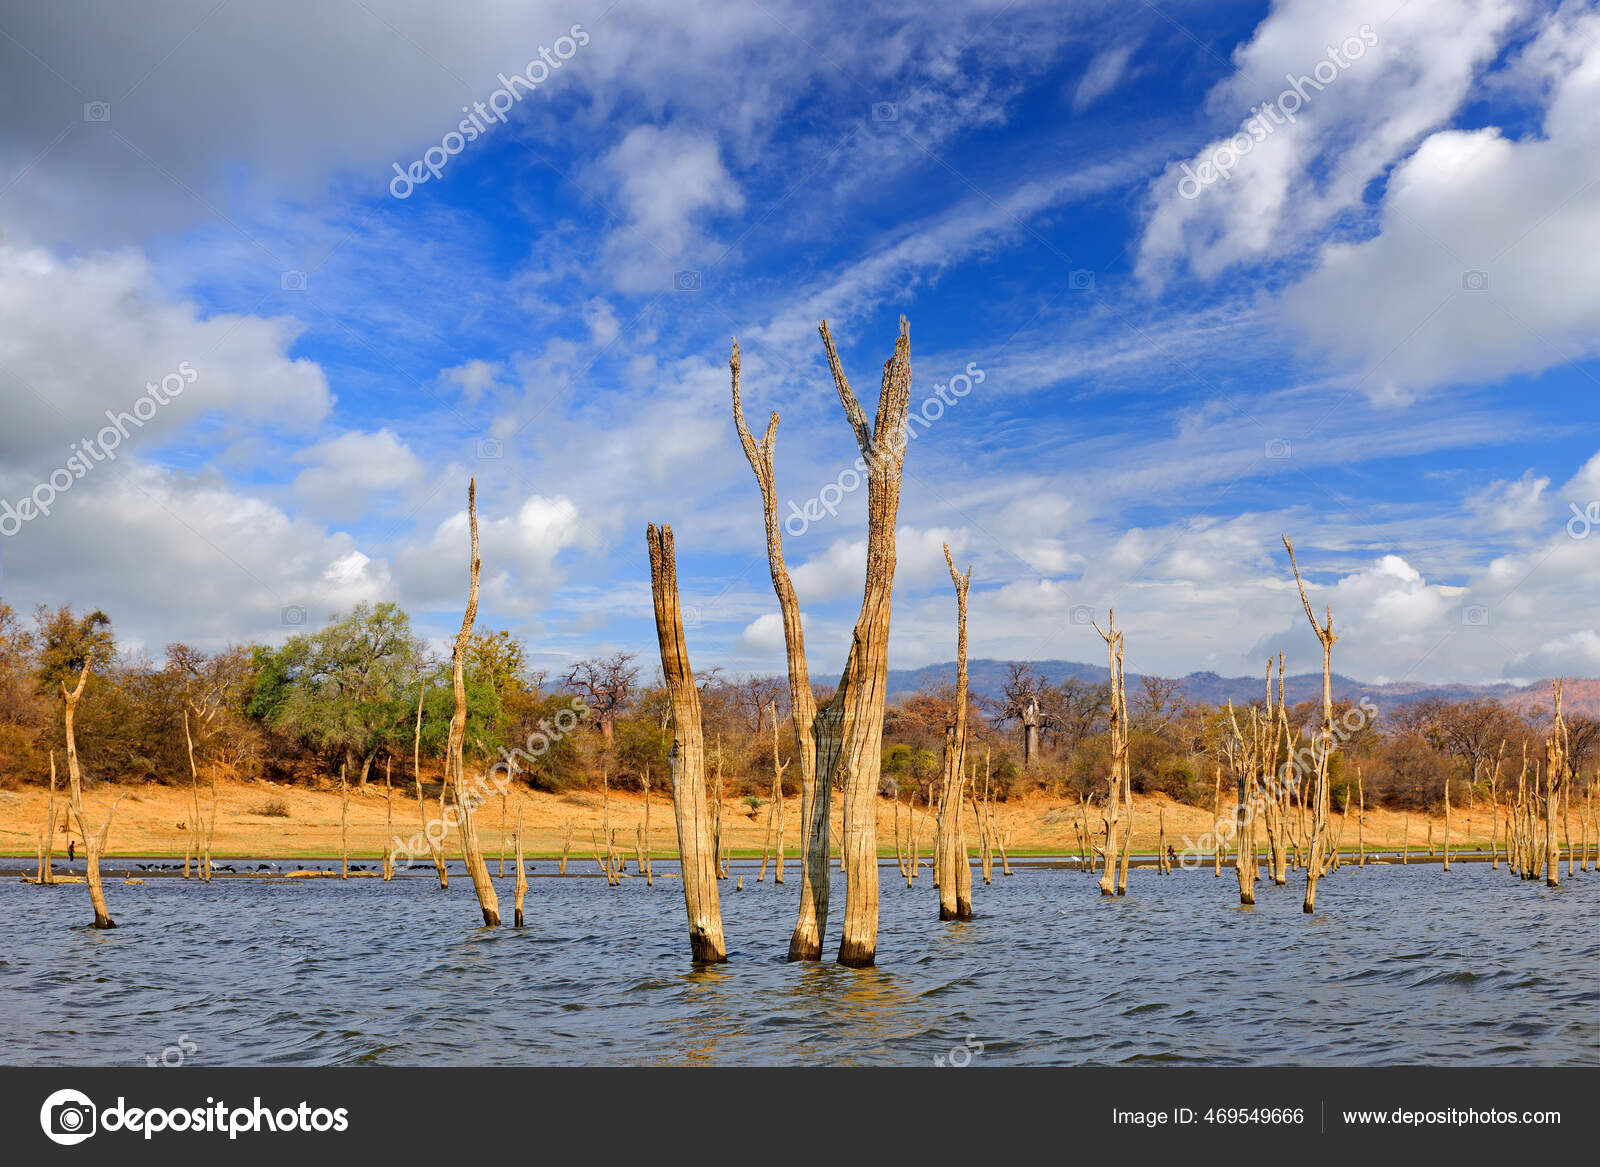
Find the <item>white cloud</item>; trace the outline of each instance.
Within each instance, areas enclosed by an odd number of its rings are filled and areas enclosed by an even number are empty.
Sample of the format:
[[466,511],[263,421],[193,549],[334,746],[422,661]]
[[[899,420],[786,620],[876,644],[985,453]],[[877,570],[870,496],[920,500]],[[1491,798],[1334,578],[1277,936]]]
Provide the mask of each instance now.
[[415,485],[422,477],[422,464],[404,441],[389,429],[371,433],[352,431],[303,449],[293,459],[308,466],[293,482],[296,493],[327,517],[354,518],[370,505],[373,495]]
[[1537,476],[1531,470],[1515,481],[1495,481],[1482,490],[1469,495],[1467,505],[1492,531],[1522,531],[1547,518],[1550,506],[1544,495],[1550,484],[1549,477]]
[[[1187,161],[1197,168],[1268,101],[1296,119],[1267,131],[1241,156],[1229,176],[1186,198],[1179,191],[1180,170],[1174,165],[1151,186],[1153,209],[1140,244],[1137,268],[1143,279],[1159,285],[1180,264],[1207,279],[1236,264],[1275,258],[1301,242],[1318,238],[1336,217],[1359,207],[1367,185],[1408,152],[1423,135],[1447,122],[1466,99],[1480,70],[1491,60],[1525,7],[1525,0],[1445,0],[1396,6],[1363,0],[1279,0],[1248,42],[1234,52],[1235,71],[1207,97],[1223,133]],[[1279,97],[1302,76],[1303,109]],[[1329,56],[1353,40],[1361,49]],[[1362,45],[1364,25],[1377,43]]]
[[220,314],[203,318],[196,304],[173,296],[156,281],[143,257],[125,252],[62,260],[42,250],[0,246],[0,377],[6,385],[7,424],[0,428],[0,464],[58,466],[70,441],[93,436],[108,423],[104,411],[123,412],[185,362],[195,372],[192,382],[134,433],[122,452],[141,445],[154,448],[206,413],[215,413],[285,431],[314,432],[333,404],[321,367],[288,355],[301,329],[293,319]]
[[671,291],[675,271],[713,260],[721,249],[702,232],[705,222],[718,213],[736,211],[744,205],[743,193],[724,166],[716,140],[709,134],[676,127],[643,125],[633,129],[599,161],[599,168],[614,189],[626,219],[607,240],[601,256],[608,276],[620,290],[631,292]]
[[1600,13],[1568,7],[1563,17],[1552,20],[1518,63],[1521,75],[1536,74],[1547,101],[1539,131],[1513,141],[1496,128],[1442,131],[1430,137],[1391,175],[1379,213],[1378,234],[1364,242],[1331,244],[1321,254],[1319,268],[1284,296],[1284,314],[1313,347],[1363,371],[1373,397],[1402,400],[1444,384],[1493,381],[1509,374],[1532,373],[1600,353],[1600,289],[1592,260],[1600,245]]
[[350,535],[329,530],[227,486],[215,473],[193,477],[171,473],[130,460],[98,469],[59,498],[49,517],[35,519],[3,543],[6,599],[19,609],[37,602],[106,608],[118,626],[148,648],[177,638],[209,646],[255,639],[271,640],[301,629],[291,611],[286,624],[283,611],[303,606],[312,625],[358,602],[395,598],[387,562],[361,553]]
[[1129,60],[1137,45],[1120,45],[1101,51],[1091,61],[1074,91],[1071,106],[1074,113],[1082,113],[1118,86],[1125,76]]

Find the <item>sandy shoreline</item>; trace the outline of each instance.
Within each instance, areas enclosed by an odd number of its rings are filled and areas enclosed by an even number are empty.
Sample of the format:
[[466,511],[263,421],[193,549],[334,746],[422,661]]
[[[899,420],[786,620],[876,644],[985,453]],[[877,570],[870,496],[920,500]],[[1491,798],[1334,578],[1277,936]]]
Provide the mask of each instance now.
[[[258,782],[226,782],[218,785],[214,856],[334,861],[340,856],[341,802],[338,791]],[[485,854],[496,865],[503,839],[509,855],[518,806],[522,811],[524,852],[532,860],[558,857],[570,827],[572,861],[592,860],[608,823],[618,851],[632,859],[645,813],[641,794],[580,791],[561,794],[516,791],[507,799],[505,836],[498,797],[479,809],[476,819]],[[86,793],[86,815],[98,824],[118,794],[124,795],[110,830],[107,857],[183,858],[192,811],[191,793],[185,788],[149,785],[129,788],[102,786]],[[1077,855],[1079,808],[1073,800],[1037,796],[996,804],[995,816],[1012,858]],[[1154,854],[1160,816],[1165,818],[1166,840],[1181,857],[1187,850],[1211,858],[1212,813],[1159,796],[1135,796],[1134,852]],[[0,791],[0,856],[33,858],[46,812],[47,791],[37,787]],[[382,782],[350,794],[348,838],[350,859],[369,863],[380,858],[390,837]],[[734,858],[761,858],[769,811],[729,799],[722,804],[724,846]],[[1459,807],[1452,815],[1452,850],[1489,849],[1490,812],[1486,805],[1471,811]],[[669,797],[659,789],[651,795],[649,849],[658,858],[676,855],[675,830]],[[1407,815],[1369,808],[1364,822],[1367,850],[1398,851]],[[393,797],[393,832],[406,845],[422,832],[415,795],[397,785]],[[1436,850],[1443,842],[1444,820],[1409,815],[1411,861],[1427,856],[1430,824]],[[895,808],[889,799],[878,800],[879,854],[894,861]],[[792,864],[799,848],[799,799],[787,798],[784,805],[785,850]],[[64,858],[67,845],[64,798],[57,792],[56,853]],[[933,822],[919,810],[920,854],[926,859],[930,852]],[[1352,813],[1342,841],[1346,853],[1357,849],[1356,815]],[[978,829],[970,808],[965,816],[969,844],[977,854]],[[902,838],[909,833],[904,803],[898,813]],[[210,816],[209,791],[202,790],[202,809]],[[263,813],[279,803],[286,818]],[[439,806],[430,798],[427,814],[435,820]],[[834,824],[837,832],[839,799],[834,799]],[[445,849],[455,850],[452,830]],[[425,846],[417,858],[428,864]]]

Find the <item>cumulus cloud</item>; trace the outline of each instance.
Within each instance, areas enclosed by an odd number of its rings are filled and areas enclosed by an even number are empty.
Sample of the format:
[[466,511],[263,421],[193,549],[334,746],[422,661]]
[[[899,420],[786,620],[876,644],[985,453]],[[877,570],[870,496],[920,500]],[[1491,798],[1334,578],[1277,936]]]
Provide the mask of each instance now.
[[1523,53],[1516,68],[1546,98],[1539,130],[1513,140],[1497,127],[1441,131],[1429,137],[1393,171],[1379,209],[1377,234],[1363,242],[1330,244],[1322,251],[1317,269],[1284,295],[1284,315],[1313,348],[1364,372],[1371,395],[1401,401],[1439,386],[1535,372],[1600,353],[1600,288],[1591,259],[1600,245],[1600,15],[1585,7],[1568,5]]
[[677,127],[644,125],[633,129],[601,159],[598,167],[614,192],[626,220],[613,231],[602,253],[608,276],[621,291],[671,291],[676,270],[712,260],[720,249],[704,232],[705,223],[718,213],[739,210],[745,197],[723,163],[717,141],[710,134]]
[[299,450],[294,460],[308,465],[293,482],[296,493],[323,515],[347,519],[363,512],[376,494],[400,490],[420,481],[423,465],[405,442],[389,429],[372,433],[353,431]]
[[205,316],[194,302],[173,295],[156,281],[145,258],[132,252],[104,253],[64,260],[42,249],[0,246],[0,375],[6,382],[8,424],[0,429],[0,463],[37,467],[58,464],[70,442],[92,436],[108,423],[104,411],[123,412],[186,362],[195,377],[144,425],[130,444],[154,448],[206,413],[214,413],[290,432],[314,432],[333,403],[323,371],[316,363],[288,355],[302,328],[294,319],[221,314]]
[[[1279,0],[1248,41],[1233,53],[1234,72],[1214,88],[1206,103],[1223,133],[1186,161],[1192,169],[1211,159],[1242,129],[1252,145],[1237,157],[1228,178],[1186,193],[1178,185],[1185,172],[1175,165],[1151,186],[1153,207],[1138,252],[1138,272],[1156,285],[1182,265],[1207,279],[1236,264],[1274,258],[1296,241],[1317,239],[1333,218],[1360,206],[1366,185],[1457,112],[1482,68],[1490,62],[1527,6],[1524,0],[1441,0],[1431,4],[1376,5],[1367,0]],[[1266,103],[1274,103],[1257,137],[1247,124]]]

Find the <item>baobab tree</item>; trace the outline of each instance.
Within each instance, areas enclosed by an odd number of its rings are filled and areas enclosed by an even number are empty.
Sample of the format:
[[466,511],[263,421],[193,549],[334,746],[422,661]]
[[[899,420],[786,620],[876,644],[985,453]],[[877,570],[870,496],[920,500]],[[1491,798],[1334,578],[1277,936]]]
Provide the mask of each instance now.
[[963,789],[965,776],[968,692],[967,650],[967,599],[971,573],[970,565],[965,575],[957,572],[947,543],[944,552],[956,595],[958,619],[957,654],[957,676],[953,717],[945,730],[942,783],[937,826],[936,879],[939,895],[939,916],[940,920],[972,918],[971,871],[963,826]]
[[638,671],[633,665],[634,653],[618,652],[609,657],[583,660],[572,665],[563,681],[567,688],[582,695],[588,708],[595,715],[604,740],[608,745],[612,742],[617,715],[627,706],[632,696]]
[[1022,727],[1023,768],[1031,768],[1038,760],[1041,723],[1040,693],[1044,684],[1031,665],[1025,662],[1010,662],[1007,667],[1007,676],[1003,685],[998,720],[1001,724],[1014,721]]
[[672,527],[651,525],[647,529],[653,602],[662,662],[663,679],[671,705],[672,746],[670,756],[673,805],[679,845],[680,864],[693,960],[706,963],[725,962],[726,953],[717,883],[718,873],[709,807],[700,701],[686,647],[676,572]]
[[797,757],[801,766],[803,873],[800,913],[789,949],[790,959],[818,959],[827,914],[830,793],[834,777],[843,772],[845,791],[842,856],[847,876],[846,916],[837,960],[848,966],[869,966],[875,961],[878,897],[875,812],[881,768],[881,746],[893,577],[896,562],[895,531],[905,451],[911,379],[908,324],[902,316],[894,353],[884,365],[877,414],[871,427],[848,382],[825,320],[818,328],[839,399],[858,444],[868,484],[868,535],[864,594],[844,671],[836,691],[819,710],[810,686],[799,607],[783,558],[773,468],[773,450],[779,418],[773,411],[763,440],[757,444],[742,415],[739,349],[735,340],[730,361],[735,424],[762,493],[769,562],[784,629]]
[[455,642],[452,657],[454,708],[448,734],[448,767],[458,814],[458,831],[465,864],[473,882],[486,927],[497,927],[501,923],[497,896],[477,837],[473,814],[476,796],[464,790],[464,748],[467,708],[464,667],[477,614],[481,566],[474,479],[469,481],[468,508],[471,549],[469,595],[462,625]]

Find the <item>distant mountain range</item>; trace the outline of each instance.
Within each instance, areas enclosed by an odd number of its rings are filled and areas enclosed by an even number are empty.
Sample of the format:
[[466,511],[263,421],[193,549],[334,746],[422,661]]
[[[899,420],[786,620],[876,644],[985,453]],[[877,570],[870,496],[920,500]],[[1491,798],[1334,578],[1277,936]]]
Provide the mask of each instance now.
[[[1504,684],[1473,685],[1408,682],[1370,684],[1335,673],[1332,679],[1335,698],[1353,700],[1368,696],[1382,711],[1427,697],[1455,701],[1486,697],[1519,709],[1550,706],[1551,686],[1547,679],[1527,686]],[[1264,677],[1224,677],[1206,670],[1178,678],[1187,699],[1219,705],[1231,699],[1238,705],[1264,695]],[[890,669],[887,677],[890,700],[954,681],[955,661],[913,669]],[[969,687],[976,697],[999,698],[1011,661],[987,660],[968,661]],[[1103,683],[1110,675],[1106,666],[1054,660],[1029,662],[1037,673],[1053,684],[1069,678]],[[1564,707],[1567,712],[1600,716],[1600,679],[1570,678],[1564,685]],[[1321,698],[1322,674],[1301,673],[1285,677],[1287,695],[1291,702]],[[1137,674],[1128,674],[1130,702],[1139,682]]]

